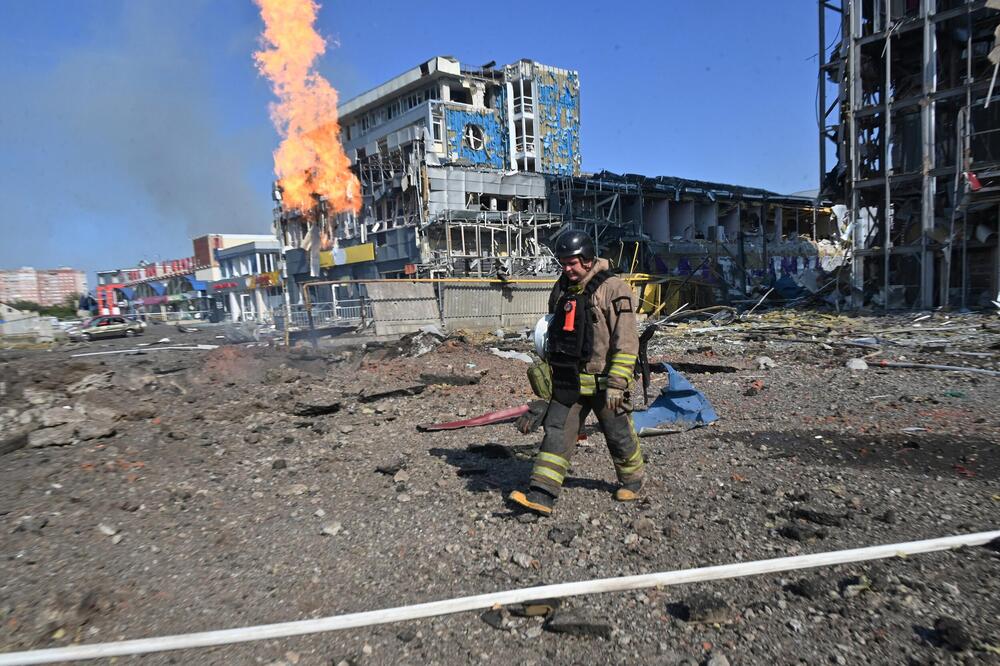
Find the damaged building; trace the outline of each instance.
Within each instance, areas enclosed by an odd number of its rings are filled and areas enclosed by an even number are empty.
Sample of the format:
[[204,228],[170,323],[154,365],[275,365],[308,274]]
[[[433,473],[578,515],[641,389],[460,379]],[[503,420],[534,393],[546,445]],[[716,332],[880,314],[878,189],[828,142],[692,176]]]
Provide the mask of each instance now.
[[819,108],[820,117],[820,170],[824,197],[832,201],[844,233],[851,239],[851,295],[854,306],[913,307],[977,307],[989,305],[1000,289],[1000,261],[998,257],[998,221],[1000,217],[1000,103],[995,90],[996,65],[1000,51],[996,46],[1000,3],[996,0],[819,0]]
[[716,298],[743,297],[755,287],[785,279],[793,289],[817,288],[818,275],[837,267],[844,257],[828,210],[817,208],[813,197],[781,195],[760,189],[677,178],[582,172],[580,148],[580,82],[578,73],[528,60],[470,68],[451,57],[436,57],[339,106],[343,146],[361,185],[363,201],[359,214],[328,215],[321,200],[313,211],[294,211],[276,210],[275,231],[285,248],[288,281],[430,277],[553,275],[559,269],[547,245],[567,225],[588,230],[619,271],[684,277],[710,285]]

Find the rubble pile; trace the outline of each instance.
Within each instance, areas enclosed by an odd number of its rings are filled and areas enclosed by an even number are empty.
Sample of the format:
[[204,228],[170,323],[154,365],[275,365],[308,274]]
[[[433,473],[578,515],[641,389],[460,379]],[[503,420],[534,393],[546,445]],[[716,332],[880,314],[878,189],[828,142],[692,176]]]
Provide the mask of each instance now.
[[[1000,511],[1000,383],[989,374],[880,365],[880,360],[998,370],[1000,332],[994,319],[936,314],[893,319],[766,313],[715,325],[706,321],[673,322],[652,339],[650,360],[670,362],[710,399],[721,419],[707,427],[642,440],[650,477],[644,499],[630,506],[613,503],[614,477],[602,437],[591,423],[578,449],[554,518],[543,519],[514,510],[503,498],[527,479],[539,435],[521,436],[510,424],[422,433],[417,424],[452,421],[523,404],[532,399],[521,361],[492,354],[498,335],[481,340],[428,330],[397,343],[285,350],[241,342],[207,351],[69,358],[68,353],[19,351],[0,356],[0,535],[0,651],[142,637],[327,616],[527,586],[778,557],[995,529]],[[1000,649],[998,550],[978,548],[772,576],[526,604],[487,611],[176,655],[147,655],[144,662],[258,663],[593,663],[595,652],[628,663],[992,663]],[[502,340],[503,350],[529,352],[528,342]]]

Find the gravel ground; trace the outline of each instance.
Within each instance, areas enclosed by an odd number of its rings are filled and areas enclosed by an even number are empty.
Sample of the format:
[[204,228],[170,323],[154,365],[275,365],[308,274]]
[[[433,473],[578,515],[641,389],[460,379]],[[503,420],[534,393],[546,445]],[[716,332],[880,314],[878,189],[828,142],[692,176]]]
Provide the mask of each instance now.
[[[436,433],[419,432],[415,427],[521,404],[530,398],[522,362],[492,356],[485,337],[452,337],[418,359],[410,356],[416,342],[321,350],[228,344],[212,351],[169,351],[71,358],[71,353],[129,348],[135,341],[68,346],[54,351],[0,352],[0,630],[0,651],[61,646],[321,617],[542,584],[696,567],[936,537],[1000,528],[1000,381],[988,375],[877,367],[852,372],[844,363],[869,351],[839,344],[846,335],[913,324],[897,318],[839,321],[809,343],[776,342],[774,321],[759,330],[674,328],[653,339],[650,355],[675,363],[712,402],[722,419],[709,427],[643,440],[649,480],[643,500],[627,506],[613,502],[614,472],[599,431],[582,441],[554,517],[540,520],[513,510],[504,497],[526,481],[540,434],[522,436],[510,424]],[[505,609],[237,646],[118,659],[117,663],[281,664],[636,663],[667,664],[1000,664],[1000,554],[984,547],[793,573],[565,600],[548,620]],[[966,333],[932,333],[946,342],[908,337],[883,358],[997,366],[996,319],[966,318]],[[210,333],[172,334],[173,343],[220,342]],[[498,346],[528,350],[520,340]]]

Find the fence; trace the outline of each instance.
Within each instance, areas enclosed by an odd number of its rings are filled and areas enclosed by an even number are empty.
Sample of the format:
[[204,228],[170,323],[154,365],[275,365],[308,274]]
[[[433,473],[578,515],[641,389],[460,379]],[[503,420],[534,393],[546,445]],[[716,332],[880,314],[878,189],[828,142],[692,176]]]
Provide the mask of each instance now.
[[[355,323],[372,325],[376,335],[392,335],[415,331],[429,324],[451,328],[486,329],[501,327],[529,327],[548,311],[547,302],[553,279],[503,280],[466,278],[450,280],[386,280],[310,283],[310,287],[337,285],[350,288],[362,294],[358,299],[311,303],[313,326],[319,328]],[[292,307],[290,328],[295,329],[309,328],[307,305]],[[284,314],[275,320],[279,328],[284,328]]]
[[[373,319],[372,302],[365,302],[361,299],[353,299],[334,302],[315,302],[311,304],[313,325],[316,328],[322,328],[354,324],[361,325]],[[303,304],[291,305],[291,330],[304,330],[309,328],[309,314],[307,306]],[[284,331],[287,314],[283,309],[272,312],[276,328]]]
[[182,321],[186,321],[199,320],[208,321],[211,312],[208,310],[185,310],[176,312],[146,313],[144,316],[152,320],[156,320],[168,323]]

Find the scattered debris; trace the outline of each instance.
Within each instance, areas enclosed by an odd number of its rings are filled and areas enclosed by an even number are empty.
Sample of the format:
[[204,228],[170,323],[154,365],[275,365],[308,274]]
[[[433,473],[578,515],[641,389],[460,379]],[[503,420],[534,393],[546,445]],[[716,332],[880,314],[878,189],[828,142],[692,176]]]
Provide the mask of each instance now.
[[807,507],[794,507],[790,513],[792,517],[823,526],[834,527],[839,527],[843,526],[845,520],[850,518],[850,514],[838,514]]
[[684,621],[695,623],[722,624],[732,622],[735,618],[737,612],[721,597],[713,594],[701,593],[690,596],[681,603],[677,609],[678,613]]
[[321,534],[328,536],[335,536],[341,532],[342,528],[342,524],[339,522],[333,522],[327,524],[322,527]]
[[862,358],[851,358],[846,362],[845,367],[850,370],[855,371],[863,371],[868,369],[869,367],[868,363]]
[[503,358],[512,359],[522,361],[530,364],[534,362],[534,360],[530,355],[520,352],[512,350],[508,350],[504,351],[494,347],[490,347],[489,351],[496,356]]
[[558,598],[552,599],[542,599],[529,601],[519,604],[514,604],[506,607],[510,614],[517,617],[542,617],[549,616],[561,606],[562,600]]
[[544,623],[544,629],[551,632],[579,636],[609,639],[612,633],[612,628],[610,624],[583,611],[559,609]]
[[466,386],[479,384],[482,379],[482,374],[461,373],[457,372],[451,373],[425,373],[419,374],[419,379],[426,384],[433,385]]
[[768,370],[776,367],[777,363],[769,357],[765,356],[761,356],[756,358],[754,362],[756,365],[758,370]]
[[964,624],[960,621],[951,617],[939,617],[934,624],[934,628],[937,638],[945,645],[954,650],[960,651],[968,649],[972,645],[972,640]]
[[932,364],[926,364],[895,361],[882,360],[877,363],[881,367],[924,369],[959,372],[966,372],[984,374],[992,376],[1000,376],[1000,371],[991,370],[982,368]]
[[399,456],[376,466],[375,471],[389,476],[393,476],[407,466],[408,461],[406,457]]
[[404,384],[392,385],[374,389],[367,389],[357,396],[360,403],[369,403],[385,399],[404,396],[411,396],[420,394],[427,388],[427,384],[421,383],[408,383]]
[[299,416],[317,416],[339,412],[342,406],[340,394],[319,390],[314,390],[303,396],[300,396],[292,405],[292,414]]
[[445,341],[446,337],[437,327],[431,326],[425,326],[420,331],[403,336],[397,344],[397,348],[405,356],[416,358],[421,357],[433,351]]
[[679,424],[695,427],[709,424],[719,419],[705,395],[696,389],[687,379],[668,364],[663,363],[649,368],[656,372],[665,372],[668,376],[667,386],[662,389],[660,394],[646,410],[633,412],[632,419],[636,432],[641,436],[650,436],[663,433],[662,426],[669,424]]

